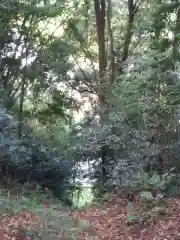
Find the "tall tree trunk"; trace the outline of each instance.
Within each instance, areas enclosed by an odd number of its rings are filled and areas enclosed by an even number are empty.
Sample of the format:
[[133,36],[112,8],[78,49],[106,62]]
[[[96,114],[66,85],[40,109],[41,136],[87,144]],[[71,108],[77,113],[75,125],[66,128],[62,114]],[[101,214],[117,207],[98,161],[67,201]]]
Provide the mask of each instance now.
[[127,28],[126,32],[125,39],[123,47],[123,51],[121,61],[122,62],[126,61],[128,57],[129,51],[129,49],[133,33],[133,25],[135,16],[139,8],[139,1],[137,0],[134,4],[134,0],[128,0],[128,19]]
[[27,66],[28,49],[28,47],[27,42],[26,44],[25,42],[26,56],[26,63],[24,68],[22,72],[22,83],[21,87],[20,100],[19,112],[18,121],[19,119],[18,135],[19,139],[22,139],[23,122],[23,116],[24,100],[26,88],[26,80],[25,73]]
[[22,135],[23,123],[23,111],[24,103],[25,91],[25,87],[26,81],[25,83],[25,78],[23,75],[22,82],[21,92],[20,99],[19,114],[19,120],[18,118],[19,122],[18,135],[19,140],[20,139],[22,139]]
[[94,0],[94,5],[96,20],[97,36],[98,44],[99,72],[99,81],[97,84],[98,88],[97,92],[98,92],[100,106],[101,112],[100,114],[101,122],[103,121],[105,117],[106,107],[106,99],[107,83],[105,80],[105,74],[107,65],[106,52],[105,40],[105,36],[106,18],[105,20],[106,14],[106,5],[105,0]]
[[112,20],[112,0],[107,0],[108,5],[107,10],[107,22],[108,30],[110,50],[110,69],[111,73],[110,74],[111,82],[114,82],[115,74],[115,67],[114,50],[114,40],[112,28],[111,22]]
[[[99,103],[101,112],[100,113],[100,118],[102,128],[106,117],[105,114],[107,108],[106,103],[106,87],[105,74],[107,65],[106,52],[105,38],[105,34],[106,18],[105,20],[106,14],[106,4],[105,0],[94,0],[94,6],[96,19],[97,37],[98,43],[99,73],[99,82],[97,83],[98,89]],[[105,183],[107,175],[107,171],[106,156],[104,156],[104,146],[102,146],[101,167],[101,187],[104,188]]]
[[176,60],[177,62],[180,56],[179,52],[180,40],[180,5],[177,9],[176,18],[176,24],[174,32],[174,37],[173,48],[172,57],[174,61],[174,70],[176,70]]
[[90,5],[90,0],[84,0],[85,14],[84,12],[85,24],[85,29],[84,29],[86,34],[85,37],[85,46],[88,47],[89,39],[89,19],[90,13],[89,15]]
[[[107,120],[109,107],[106,100],[108,88],[110,82],[106,80],[106,73],[107,63],[105,39],[106,15],[106,0],[94,0],[94,5],[96,20],[97,35],[98,45],[99,67],[99,81],[97,84],[99,88],[97,92],[98,92],[100,108],[100,116],[101,126],[103,127],[106,120]],[[133,33],[133,24],[135,15],[138,10],[139,6],[139,0],[137,0],[134,4],[134,0],[128,0],[128,17],[127,30],[125,35],[125,39],[123,49],[121,61],[122,62],[126,61],[128,57],[129,49]],[[101,173],[102,181],[102,186],[104,187],[106,182],[109,177],[109,172],[107,168],[110,165],[113,158],[113,153],[110,148],[111,147],[104,144],[102,147],[101,165],[102,165]],[[110,39],[111,61],[111,80],[114,80],[114,60],[113,39],[113,34],[111,26],[112,9],[112,5],[111,0],[107,0],[107,25]],[[122,72],[122,66],[121,68],[120,75]],[[111,153],[111,156],[108,154]]]
[[106,23],[105,16],[106,12],[105,11],[106,7],[105,0],[94,0],[94,4],[96,20],[97,33],[98,43],[99,64],[99,72],[100,82],[101,84],[103,80],[104,82],[104,76],[106,68],[107,63],[106,58],[105,40],[105,21]]

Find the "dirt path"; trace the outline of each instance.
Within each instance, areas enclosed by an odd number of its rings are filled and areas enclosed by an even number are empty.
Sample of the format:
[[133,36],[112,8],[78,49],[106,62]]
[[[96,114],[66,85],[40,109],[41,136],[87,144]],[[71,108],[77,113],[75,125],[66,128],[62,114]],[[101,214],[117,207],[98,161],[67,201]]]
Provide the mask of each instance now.
[[[89,222],[92,228],[91,231],[85,232],[80,233],[77,239],[80,240],[134,240],[180,240],[180,199],[169,199],[168,204],[168,211],[166,215],[157,218],[146,226],[140,226],[139,223],[128,226],[127,223],[127,203],[126,199],[119,196],[115,196],[104,204],[104,211],[101,207],[93,206],[85,210],[80,210],[73,213],[73,218],[83,219]],[[35,215],[29,212],[25,212],[27,213],[22,213],[15,216],[1,215],[0,220],[0,240],[10,239],[13,240],[31,240],[36,238],[28,236],[20,230],[19,231],[16,229],[27,229],[30,231],[37,231],[42,227],[44,223]],[[138,213],[142,210],[142,206],[138,200],[134,202],[134,207]],[[60,236],[52,239],[57,239],[66,240],[66,238]]]
[[[92,208],[82,212],[77,212],[75,215],[76,217],[88,220],[92,226],[96,231],[99,238],[95,239],[106,240],[180,240],[180,199],[169,199],[168,212],[166,216],[162,216],[157,218],[146,226],[140,226],[140,224],[134,224],[130,226],[127,226],[127,203],[125,199],[122,199],[118,196],[110,200],[105,204],[105,212],[101,213],[98,208]],[[137,212],[141,212],[141,205],[138,201],[133,204]],[[89,240],[88,236],[82,234],[79,239],[84,239]]]

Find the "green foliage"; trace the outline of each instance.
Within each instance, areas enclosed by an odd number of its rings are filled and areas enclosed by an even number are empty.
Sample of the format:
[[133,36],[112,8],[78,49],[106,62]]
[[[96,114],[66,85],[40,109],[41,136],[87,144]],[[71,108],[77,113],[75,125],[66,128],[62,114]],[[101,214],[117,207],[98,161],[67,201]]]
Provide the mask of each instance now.
[[93,201],[94,199],[93,192],[91,187],[87,188],[89,187],[83,187],[80,189],[74,190],[72,199],[73,203],[73,207],[78,208],[84,207],[93,203],[94,203]]
[[154,198],[151,192],[147,191],[146,192],[144,191],[140,193],[141,199],[144,201],[153,201],[154,199]]
[[132,224],[140,222],[140,217],[136,212],[131,202],[128,202],[127,209],[127,224]]
[[128,215],[128,220],[127,218],[128,224],[138,223],[140,219],[138,216],[134,215]]
[[[1,139],[1,144],[0,165],[2,170],[2,174],[6,176],[6,180],[8,185],[12,182],[13,178],[21,183],[31,181],[35,181],[41,185],[48,187],[52,189],[58,189],[59,195],[64,197],[61,199],[68,199],[69,194],[68,189],[72,191],[73,187],[70,183],[70,179],[72,175],[73,162],[69,159],[63,159],[59,156],[58,152],[53,151],[47,148],[41,141],[36,139],[31,136],[27,136],[21,141],[17,139],[16,134],[17,128],[16,123],[10,115],[6,113],[5,109],[1,108],[0,111],[0,117]],[[8,178],[10,178],[10,183],[8,183]]]
[[172,174],[173,168],[172,170],[160,176],[157,172],[152,173],[148,174],[149,173],[144,173],[144,172],[140,174],[139,179],[137,184],[138,184],[140,188],[149,190],[160,191],[164,190],[168,184],[170,184],[174,176],[173,172]]
[[21,202],[22,206],[25,205],[30,211],[30,209],[34,209],[41,205],[42,203],[42,198],[41,194],[37,192],[37,193],[31,195],[27,198],[23,199],[25,200]]

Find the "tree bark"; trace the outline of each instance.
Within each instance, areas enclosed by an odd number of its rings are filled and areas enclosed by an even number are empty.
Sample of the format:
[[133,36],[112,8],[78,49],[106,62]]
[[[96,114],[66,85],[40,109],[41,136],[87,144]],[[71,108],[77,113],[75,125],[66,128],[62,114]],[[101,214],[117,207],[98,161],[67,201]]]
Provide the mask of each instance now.
[[104,82],[104,76],[106,68],[107,63],[106,58],[105,40],[105,4],[105,0],[94,0],[94,4],[96,20],[97,33],[98,43],[98,47],[99,65],[99,70],[100,84],[103,80]]
[[125,39],[123,48],[123,52],[122,56],[121,61],[122,62],[126,61],[128,57],[130,44],[131,43],[131,39],[133,34],[133,24],[135,16],[136,12],[137,14],[138,8],[138,0],[135,4],[134,1],[135,0],[128,0],[128,18],[127,29],[125,37]]
[[[94,0],[94,5],[96,20],[97,36],[98,48],[98,52],[99,72],[99,81],[97,84],[98,88],[97,91],[99,99],[100,113],[99,112],[100,117],[101,127],[103,127],[105,118],[106,118],[105,113],[107,108],[106,103],[106,88],[105,75],[107,64],[106,54],[105,39],[105,34],[106,18],[105,20],[106,12],[106,5],[105,0]],[[105,186],[105,180],[107,176],[107,170],[106,172],[107,167],[106,162],[106,156],[104,156],[104,146],[102,146],[101,153],[101,175],[100,179],[101,183],[101,187],[104,188]]]
[[110,47],[110,56],[111,54],[110,63],[110,69],[111,73],[110,74],[110,78],[111,82],[114,82],[115,74],[115,67],[114,50],[114,40],[112,28],[111,22],[112,20],[112,0],[107,0],[108,5],[107,10],[107,18],[108,32],[110,44],[109,43]]
[[21,87],[20,100],[19,112],[18,121],[19,119],[18,135],[19,139],[22,139],[23,122],[23,116],[24,104],[24,100],[26,88],[26,82],[25,71],[27,67],[27,63],[28,51],[28,46],[26,42],[25,46],[26,50],[26,64],[24,68],[24,71],[22,71],[22,83]]
[[[107,61],[107,55],[105,41],[106,16],[106,0],[94,0],[94,5],[96,20],[97,36],[98,50],[99,72],[99,80],[97,84],[98,87],[97,92],[99,98],[100,114],[99,112],[100,118],[100,122],[102,129],[108,117],[108,112],[110,107],[106,100],[110,82],[114,81],[114,59],[113,38],[113,34],[111,26],[111,22],[112,10],[111,0],[107,0],[107,23],[108,31],[110,39],[111,61],[111,79],[106,79]],[[129,52],[129,48],[131,41],[133,33],[133,24],[135,15],[138,10],[139,6],[139,0],[137,0],[134,4],[134,0],[128,0],[128,13],[129,11],[128,17],[127,30],[125,34],[125,38],[121,60],[121,63],[127,60]],[[102,143],[101,154],[101,167],[102,165],[101,174],[101,179],[102,187],[104,187],[109,177],[107,167],[111,164],[111,160],[113,160],[113,152],[109,145]],[[118,74],[122,74],[122,66],[120,66],[121,70]],[[111,156],[108,154],[111,153]]]
[[174,69],[176,72],[176,61],[178,61],[180,56],[179,52],[180,34],[180,5],[177,9],[176,18],[176,24],[174,32],[174,36],[173,47],[172,57],[174,61]]

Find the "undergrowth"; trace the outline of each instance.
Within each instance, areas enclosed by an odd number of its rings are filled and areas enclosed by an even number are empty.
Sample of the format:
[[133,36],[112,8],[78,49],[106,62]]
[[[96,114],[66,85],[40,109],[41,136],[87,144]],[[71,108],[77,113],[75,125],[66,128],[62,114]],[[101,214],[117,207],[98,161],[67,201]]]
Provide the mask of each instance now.
[[[156,228],[162,219],[170,214],[171,207],[170,198],[166,197],[166,193],[171,187],[173,178],[174,178],[173,169],[168,172],[160,176],[156,173],[147,174],[142,172],[136,184],[137,185],[122,191],[116,189],[110,193],[106,193],[99,203],[98,201],[91,204],[87,204],[83,207],[74,209],[67,207],[60,201],[54,198],[50,191],[41,192],[37,189],[29,192],[21,191],[24,194],[12,194],[12,189],[6,191],[1,188],[0,203],[0,228],[4,227],[7,231],[7,233],[10,239],[31,240],[54,240],[59,239],[63,240],[96,239],[121,239],[118,234],[124,234],[125,238],[128,230],[130,235],[132,227],[139,226],[141,230],[136,229],[138,235],[144,231],[147,232],[151,227]],[[12,238],[12,232],[20,233],[28,238]],[[162,227],[164,223],[162,222],[158,231],[163,232]],[[121,227],[118,231],[117,227],[121,222]],[[115,226],[119,233],[114,231]],[[102,238],[108,234],[108,238]],[[113,228],[108,230],[109,225]],[[174,199],[175,204],[179,203]],[[104,235],[101,234],[104,228]],[[2,222],[5,225],[1,226]],[[130,198],[127,196],[131,194]],[[135,239],[141,239],[139,237]]]
[[29,214],[37,220],[36,226],[26,226],[23,224],[13,224],[12,229],[10,230],[20,232],[29,239],[40,240],[49,240],[56,239],[57,235],[59,239],[63,239],[72,240],[77,239],[78,233],[82,231],[89,231],[90,227],[86,220],[76,219],[71,217],[71,210],[63,205],[62,202],[54,198],[50,197],[46,193],[44,194],[37,191],[32,191],[28,196],[22,195],[12,195],[8,192],[1,190],[0,201],[0,218],[6,219],[7,218],[11,218],[15,219],[25,214],[28,218]]

